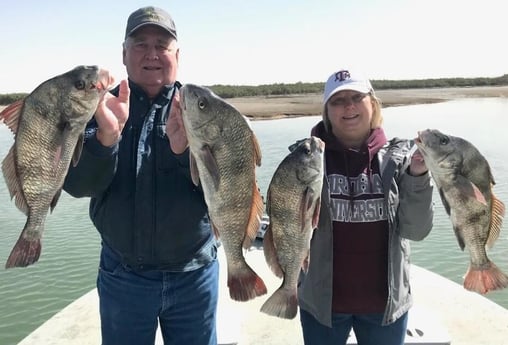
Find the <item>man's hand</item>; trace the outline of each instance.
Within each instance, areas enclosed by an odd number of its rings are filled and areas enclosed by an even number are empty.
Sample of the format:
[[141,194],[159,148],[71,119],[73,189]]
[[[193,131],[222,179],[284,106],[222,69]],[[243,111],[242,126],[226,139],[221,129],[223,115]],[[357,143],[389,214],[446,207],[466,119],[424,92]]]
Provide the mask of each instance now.
[[98,125],[98,129],[96,135],[98,141],[104,146],[110,147],[119,141],[123,128],[129,116],[129,101],[130,91],[127,80],[123,80],[120,82],[118,98],[107,91],[100,101],[95,116]]
[[176,92],[173,98],[169,115],[166,125],[166,134],[170,142],[170,146],[172,151],[176,154],[180,154],[184,152],[188,146],[188,142],[183,122],[179,96],[179,92]]

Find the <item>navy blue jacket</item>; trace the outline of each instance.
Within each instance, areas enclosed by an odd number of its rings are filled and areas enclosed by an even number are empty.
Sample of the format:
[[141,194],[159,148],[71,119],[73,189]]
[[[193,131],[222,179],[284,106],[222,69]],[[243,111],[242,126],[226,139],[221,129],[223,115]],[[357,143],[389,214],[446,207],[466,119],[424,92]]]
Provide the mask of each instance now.
[[[192,184],[190,175],[188,150],[180,155],[174,155],[165,132],[165,126],[173,96],[179,86],[167,85],[155,100],[150,101],[142,89],[130,81],[130,113],[118,144],[111,147],[103,147],[95,137],[97,125],[93,118],[87,126],[83,151],[78,166],[70,168],[63,189],[74,197],[91,197],[89,212],[92,221],[106,244],[117,254],[124,264],[135,270],[157,269],[177,272],[194,270],[205,265],[216,258],[216,243],[212,233],[202,190]],[[117,87],[112,94],[119,93]]]

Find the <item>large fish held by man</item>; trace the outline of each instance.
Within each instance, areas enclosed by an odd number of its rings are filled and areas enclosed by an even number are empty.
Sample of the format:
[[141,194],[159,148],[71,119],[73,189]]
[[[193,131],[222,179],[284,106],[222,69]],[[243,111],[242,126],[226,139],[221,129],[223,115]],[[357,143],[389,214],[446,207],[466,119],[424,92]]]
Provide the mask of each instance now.
[[54,209],[58,201],[67,171],[71,162],[75,165],[79,160],[82,148],[85,126],[95,113],[100,99],[113,82],[108,72],[96,66],[77,66],[76,68],[43,82],[25,98],[10,105],[0,113],[0,118],[11,130],[15,135],[14,143],[2,163],[2,172],[11,196],[15,200],[15,204],[27,217],[25,225],[6,262],[5,268],[28,266],[38,261],[41,251],[41,239],[48,211]]
[[451,220],[455,234],[461,249],[467,248],[470,255],[470,265],[464,279],[464,287],[468,290],[484,294],[493,290],[503,289],[508,286],[508,277],[487,257],[487,248],[491,247],[499,236],[505,211],[505,206],[494,194],[492,190],[495,183],[488,161],[471,143],[462,138],[444,134],[437,130],[428,129],[418,133],[416,143],[436,184],[444,207]]
[[266,208],[270,221],[267,231],[263,239],[264,254],[267,263],[276,276],[283,278],[282,285],[265,301],[260,310],[269,315],[289,319],[295,318],[298,309],[297,292],[297,281],[301,269],[307,271],[309,260],[313,259],[309,254],[311,237],[314,230],[317,226],[320,210],[324,168],[324,142],[315,136],[300,141],[290,147],[291,152],[286,156],[275,171],[268,188]]
[[202,186],[213,228],[224,248],[227,263],[228,285],[231,299],[239,301],[246,301],[266,293],[266,287],[263,281],[246,262],[243,253],[243,249],[249,248],[256,235],[263,212],[264,205],[256,182],[255,168],[261,164],[261,151],[256,137],[242,114],[231,105],[206,88],[191,84],[186,84],[180,90],[180,103],[182,110],[182,115],[190,150],[190,161],[191,175],[194,183]]

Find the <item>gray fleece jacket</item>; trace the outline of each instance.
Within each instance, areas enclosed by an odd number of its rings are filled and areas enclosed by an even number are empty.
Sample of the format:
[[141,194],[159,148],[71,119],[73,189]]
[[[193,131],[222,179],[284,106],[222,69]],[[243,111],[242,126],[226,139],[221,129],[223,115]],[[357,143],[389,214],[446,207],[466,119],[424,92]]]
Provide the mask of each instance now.
[[[412,305],[409,270],[410,266],[410,247],[409,240],[418,241],[423,240],[432,229],[433,219],[432,187],[429,173],[419,176],[411,176],[406,172],[410,162],[411,149],[414,145],[413,140],[403,140],[395,138],[388,142],[377,154],[380,165],[384,194],[384,198],[388,212],[389,231],[388,264],[388,298],[384,314],[383,325],[392,323],[409,310]],[[325,177],[323,186],[320,217],[318,227],[314,232],[311,242],[309,267],[307,273],[301,273],[298,286],[298,298],[300,308],[310,313],[322,324],[331,327],[332,312],[333,252],[333,229],[331,216],[329,186]]]

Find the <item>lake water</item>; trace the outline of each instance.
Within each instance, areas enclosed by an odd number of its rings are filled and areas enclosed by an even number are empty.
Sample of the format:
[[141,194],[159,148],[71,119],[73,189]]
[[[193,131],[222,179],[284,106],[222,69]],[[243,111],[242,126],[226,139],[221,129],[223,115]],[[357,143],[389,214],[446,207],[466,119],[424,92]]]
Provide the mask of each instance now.
[[[88,199],[75,199],[64,193],[53,213],[48,215],[43,239],[42,252],[39,262],[26,268],[4,270],[3,266],[27,219],[11,202],[2,176],[0,176],[0,345],[14,345],[50,317],[74,300],[95,287],[95,283],[100,245],[99,237],[88,217]],[[383,109],[384,127],[388,137],[398,136],[408,138],[414,138],[418,130],[435,128],[449,134],[462,137],[472,142],[488,159],[497,183],[493,192],[508,206],[508,162],[504,145],[500,145],[508,127],[508,99],[494,98],[467,99],[435,104],[397,107]],[[412,262],[444,276],[461,284],[469,262],[468,254],[460,251],[449,220],[436,192],[434,228],[425,241],[412,243]],[[312,126],[319,121],[320,117],[301,117],[301,118],[260,121],[253,121],[252,126],[259,140],[263,155],[262,165],[257,171],[260,187],[264,195],[271,177],[278,164],[288,152],[287,147],[296,140],[308,136]],[[503,271],[508,272],[508,219],[503,226],[500,238],[493,249],[489,251],[489,256]],[[12,142],[12,135],[6,126],[0,125],[0,158],[5,157]],[[508,309],[508,289],[488,294],[487,297]]]

